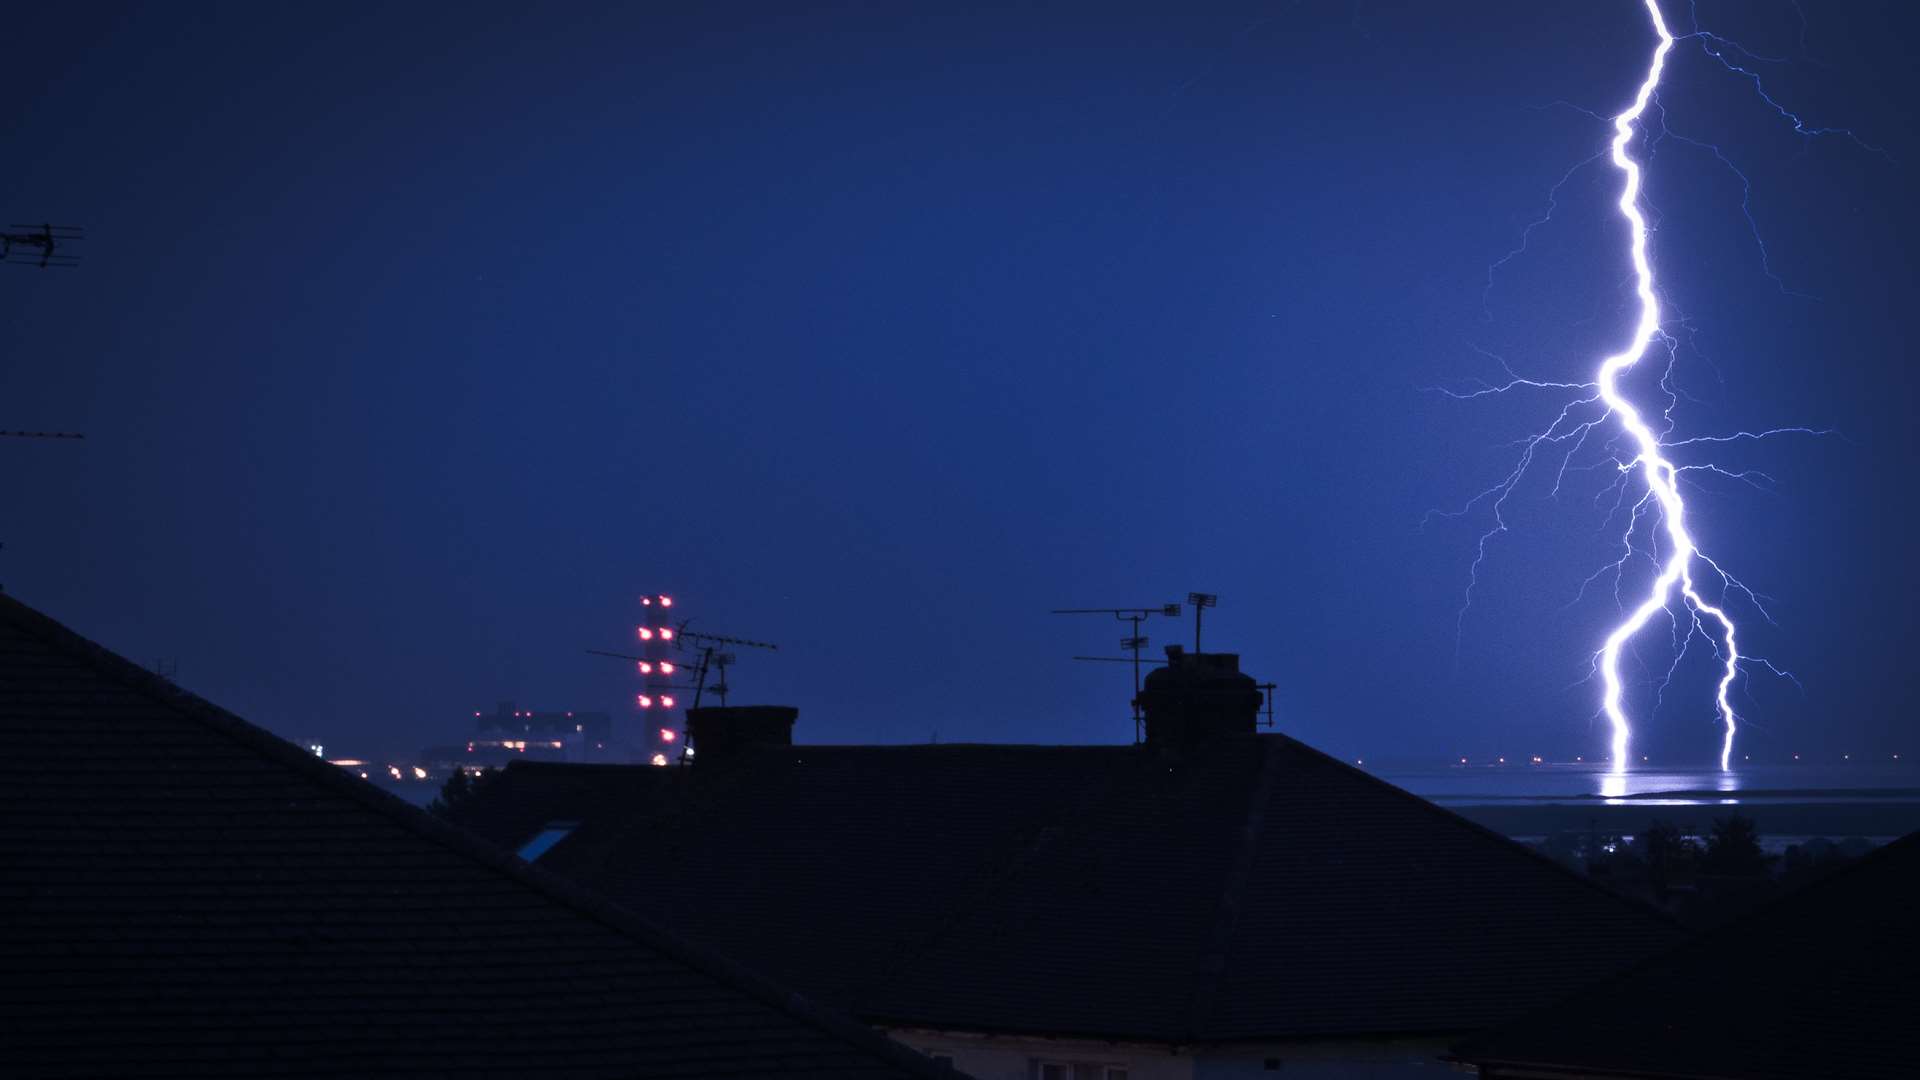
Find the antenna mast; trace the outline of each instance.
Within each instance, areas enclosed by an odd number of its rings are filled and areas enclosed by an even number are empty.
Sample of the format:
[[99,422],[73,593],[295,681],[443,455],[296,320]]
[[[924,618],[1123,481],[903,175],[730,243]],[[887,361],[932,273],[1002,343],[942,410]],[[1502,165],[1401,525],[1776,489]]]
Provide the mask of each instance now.
[[[674,622],[664,614],[675,605],[672,597],[665,594],[642,595],[640,603],[652,624],[635,627],[642,654],[637,655],[593,649],[584,650],[589,654],[633,661],[646,684],[634,700],[642,712],[679,710],[682,706],[672,691],[692,691],[691,709],[700,707],[705,692],[714,692],[724,707],[728,688],[725,669],[737,661],[736,655],[722,648],[729,645],[774,650],[779,646],[766,642],[689,630],[690,618]],[[676,726],[669,717],[662,717],[669,726],[658,726],[654,733],[659,743],[680,745],[679,759],[683,764],[692,753],[684,716]],[[664,654],[669,650],[684,650],[690,642],[698,657],[689,665],[678,664]],[[678,673],[687,666],[694,675],[693,685],[663,681]],[[655,752],[650,763],[661,767],[670,763],[667,752]],[[716,681],[709,686],[709,672],[714,673]]]
[[[1180,604],[1174,603],[1153,607],[1074,609],[1054,609],[1051,614],[1110,614],[1120,621],[1131,623],[1129,635],[1120,640],[1121,648],[1129,651],[1133,669],[1134,699],[1132,706],[1136,742],[1141,741],[1141,712],[1137,701],[1141,688],[1142,650],[1149,644],[1149,639],[1140,633],[1141,623],[1155,614],[1177,617],[1181,612]],[[1093,661],[1122,661],[1122,658],[1075,656],[1074,660]]]

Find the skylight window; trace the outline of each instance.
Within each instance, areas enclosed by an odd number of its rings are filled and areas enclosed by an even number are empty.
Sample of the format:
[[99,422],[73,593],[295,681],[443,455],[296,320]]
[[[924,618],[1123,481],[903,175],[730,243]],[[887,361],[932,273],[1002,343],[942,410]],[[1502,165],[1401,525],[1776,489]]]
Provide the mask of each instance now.
[[530,863],[536,861],[549,850],[569,835],[578,826],[578,822],[564,821],[556,821],[549,824],[519,848],[517,852],[518,857]]

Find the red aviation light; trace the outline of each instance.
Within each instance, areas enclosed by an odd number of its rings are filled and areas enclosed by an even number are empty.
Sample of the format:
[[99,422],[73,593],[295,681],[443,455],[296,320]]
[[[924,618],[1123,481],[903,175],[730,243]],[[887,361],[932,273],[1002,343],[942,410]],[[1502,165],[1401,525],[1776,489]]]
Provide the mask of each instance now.
[[660,741],[670,743],[677,741],[677,732],[669,728],[661,728],[659,731]]
[[672,598],[666,595],[662,595],[658,597],[661,607],[671,607],[673,604]]
[[670,675],[674,673],[675,669],[674,665],[670,662],[666,661],[659,662],[659,669],[662,674]]
[[674,631],[668,627],[661,627],[658,632],[661,639],[669,641],[674,638]]
[[647,695],[641,694],[636,697],[638,707],[645,709],[653,707],[653,699]]
[[651,606],[652,602],[653,602],[651,598],[642,596],[640,601],[643,606]]
[[661,705],[666,708],[673,708],[675,704],[674,699],[670,696],[663,695],[660,699]]
[[644,675],[652,673],[654,669],[652,664],[646,661],[639,661],[637,665],[639,673]]
[[653,631],[646,627],[639,627],[637,630],[638,637],[643,641],[652,640],[654,635]]

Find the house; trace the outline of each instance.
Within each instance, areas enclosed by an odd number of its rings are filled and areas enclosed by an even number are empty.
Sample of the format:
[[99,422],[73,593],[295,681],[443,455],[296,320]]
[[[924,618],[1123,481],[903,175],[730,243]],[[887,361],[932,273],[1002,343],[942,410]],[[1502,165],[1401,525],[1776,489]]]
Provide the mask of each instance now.
[[521,1077],[952,1076],[951,1072],[612,903],[508,856],[88,642],[9,597],[0,597],[0,833],[0,1070],[9,1076],[504,1076]]
[[1796,1080],[1807,1077],[1889,1078],[1914,1076],[1920,1057],[1920,993],[1913,982],[1920,967],[1920,923],[1916,923],[1913,900],[1920,895],[1920,832],[1679,947],[1456,1048],[1457,1059],[1475,1064],[1485,1078],[1622,1078],[1712,1080]]
[[1524,848],[1285,736],[1255,732],[1261,695],[1233,656],[1172,650],[1141,692],[1147,738],[1138,746],[794,746],[795,710],[769,707],[692,710],[693,766],[671,769],[516,763],[488,781],[458,817],[465,826],[557,873],[668,920],[673,929],[789,982],[976,1076],[1035,1079],[1239,1076],[1432,1076],[1447,1069],[1437,1058],[1458,1036],[1499,1023],[1678,941],[1682,932],[1661,914],[1616,896]]

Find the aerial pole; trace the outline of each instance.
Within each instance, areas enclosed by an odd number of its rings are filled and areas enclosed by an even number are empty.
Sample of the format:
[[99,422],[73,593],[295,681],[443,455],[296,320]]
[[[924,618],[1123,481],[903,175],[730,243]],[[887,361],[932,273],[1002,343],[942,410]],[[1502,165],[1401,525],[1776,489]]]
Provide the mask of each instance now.
[[[12,225],[9,231],[0,233],[0,262],[16,265],[36,266],[41,269],[76,266],[79,256],[61,253],[62,246],[84,239],[82,230],[77,227],[43,224],[37,227],[29,225]],[[83,433],[51,431],[0,430],[0,438],[48,440],[81,440],[86,437]]]
[[1197,655],[1202,652],[1201,641],[1202,616],[1205,609],[1217,606],[1218,595],[1195,592],[1190,592],[1188,596],[1188,603],[1193,607],[1195,622],[1195,640],[1194,651]]
[[[1141,712],[1137,701],[1142,685],[1142,652],[1149,643],[1149,639],[1140,633],[1140,624],[1153,615],[1178,616],[1181,611],[1180,605],[1176,603],[1149,607],[1090,609],[1054,609],[1051,614],[1110,614],[1118,620],[1130,624],[1130,633],[1120,640],[1121,648],[1129,652],[1133,675],[1134,700],[1132,704],[1136,743],[1140,740]],[[1075,660],[1108,662],[1124,658],[1075,656]]]

